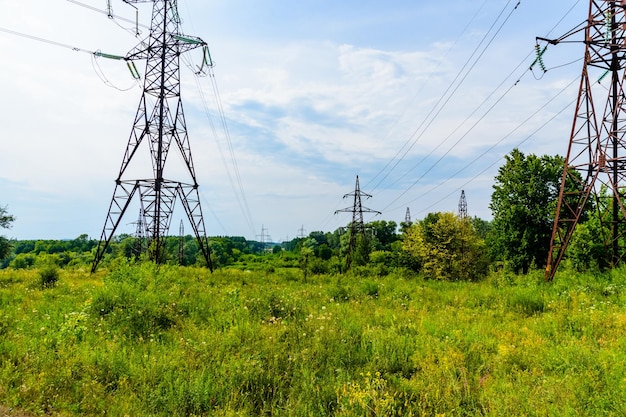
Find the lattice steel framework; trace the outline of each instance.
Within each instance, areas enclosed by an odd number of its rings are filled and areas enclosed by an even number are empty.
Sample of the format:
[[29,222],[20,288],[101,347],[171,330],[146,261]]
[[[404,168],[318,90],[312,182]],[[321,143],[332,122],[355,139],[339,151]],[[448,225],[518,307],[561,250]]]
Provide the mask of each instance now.
[[382,213],[363,206],[362,203],[362,197],[371,198],[372,195],[360,191],[359,178],[357,174],[356,180],[355,191],[344,195],[342,198],[353,197],[354,201],[352,207],[348,207],[340,210],[336,210],[335,214],[342,212],[352,212],[352,221],[350,224],[350,238],[346,262],[346,269],[349,269],[351,265],[353,252],[356,246],[357,235],[361,235],[365,237],[365,227],[363,217],[363,212],[380,214]]
[[[199,47],[206,48],[206,44],[202,39],[181,34],[176,0],[124,0],[128,4],[153,2],[151,27],[149,37],[128,53],[125,58],[128,62],[146,60],[143,90],[127,147],[125,152],[92,268],[95,271],[135,194],[140,199],[151,259],[158,263],[164,261],[165,239],[171,223],[173,210],[177,200],[182,204],[198,242],[200,250],[208,266],[212,270],[210,254],[198,191],[198,185],[189,142],[180,91],[180,55]],[[126,179],[127,170],[143,141],[148,143],[153,172],[152,178]],[[166,162],[172,146],[180,152],[189,178],[184,181],[166,178],[165,173]]]
[[459,218],[464,219],[468,217],[467,204],[466,196],[464,190],[462,190],[458,205],[458,214]]
[[[584,30],[586,48],[577,103],[557,206],[546,271],[546,280],[552,280],[561,261],[577,224],[581,219],[587,207],[593,205],[599,216],[609,263],[614,266],[624,260],[624,234],[626,230],[626,211],[624,207],[624,194],[626,182],[626,99],[624,92],[626,45],[626,1],[599,1],[591,0],[588,17]],[[593,69],[599,69],[600,76],[593,79],[589,72]],[[554,44],[562,41],[563,37],[549,42]]]
[[133,249],[132,252],[135,259],[139,259],[144,252],[144,242],[146,241],[143,210],[140,209],[138,218],[135,223],[136,227],[135,236],[135,241],[133,245]]

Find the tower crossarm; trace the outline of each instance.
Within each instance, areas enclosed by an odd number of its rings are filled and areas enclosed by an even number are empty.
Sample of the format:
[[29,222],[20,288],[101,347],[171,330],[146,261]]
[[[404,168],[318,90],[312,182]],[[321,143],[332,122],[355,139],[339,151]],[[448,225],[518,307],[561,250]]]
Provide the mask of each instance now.
[[[200,250],[208,267],[212,269],[209,246],[198,191],[198,185],[189,142],[180,91],[180,57],[182,53],[201,47],[204,49],[202,66],[212,66],[206,43],[200,38],[181,34],[179,28],[181,23],[177,9],[177,0],[125,0],[127,4],[140,3],[153,3],[150,31],[149,37],[128,53],[124,59],[130,61],[146,59],[143,91],[122,163],[98,250],[92,269],[96,268],[134,195],[139,195],[147,238],[150,243],[150,257],[159,264],[165,260],[165,238],[169,230],[175,205],[179,202],[184,208],[199,245]],[[151,178],[131,179],[126,177],[133,171],[128,169],[142,142],[147,142],[153,172]],[[187,179],[170,177],[181,173],[166,171],[168,156],[172,150],[178,150],[187,170]]]

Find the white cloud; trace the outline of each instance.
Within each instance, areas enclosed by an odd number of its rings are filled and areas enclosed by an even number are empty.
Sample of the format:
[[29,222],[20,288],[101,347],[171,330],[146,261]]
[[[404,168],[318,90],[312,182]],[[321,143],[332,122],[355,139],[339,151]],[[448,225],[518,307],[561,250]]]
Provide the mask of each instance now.
[[[446,152],[446,158],[393,205],[383,218],[399,221],[404,218],[405,202],[426,207],[460,186],[502,155],[490,155],[434,192],[429,189],[508,134],[577,75],[579,65],[549,72],[541,82],[528,75],[453,149],[449,148],[516,79],[510,80],[454,134],[450,135],[532,49],[535,37],[550,28],[566,8],[554,6],[552,15],[537,12],[540,5],[524,5],[504,31],[452,99],[422,135],[429,114],[435,107],[481,36],[503,5],[487,6],[466,36],[456,39],[474,7],[469,2],[450,3],[445,22],[435,19],[443,15],[438,2],[405,5],[392,2],[351,9],[345,4],[293,3],[274,21],[254,19],[250,11],[240,13],[241,1],[182,5],[185,33],[206,38],[216,65],[215,75],[229,128],[231,142],[224,136],[213,103],[210,79],[201,80],[217,131],[215,136],[204,113],[201,97],[188,69],[183,67],[183,96],[194,160],[202,192],[226,231],[207,218],[210,233],[242,234],[253,239],[239,208],[218,147],[218,141],[233,176],[228,146],[232,146],[258,233],[263,223],[275,239],[294,234],[302,224],[310,231],[321,225],[330,229],[349,221],[331,214],[345,203],[340,196],[353,190],[355,175],[361,174],[361,184],[375,187],[372,178],[398,153],[403,144],[417,141],[405,158],[376,191],[369,207],[381,210],[407,189],[384,186],[391,183],[412,184]],[[5,58],[0,63],[1,112],[6,120],[1,129],[4,150],[0,154],[0,192],[15,199],[0,203],[24,213],[13,229],[18,237],[72,237],[81,233],[99,235],[140,97],[139,88],[124,93],[105,86],[94,71],[88,54],[0,32],[0,50]],[[0,26],[81,48],[122,55],[139,42],[104,16],[68,2],[0,1]],[[523,145],[526,152],[563,153],[567,137],[560,143],[553,138],[567,136],[572,117],[564,114]],[[574,87],[508,138],[494,152],[500,153],[520,142],[574,98]],[[486,179],[497,167],[468,184],[468,203],[483,215],[491,188]],[[133,83],[124,62],[98,59],[103,72],[114,85],[126,87]],[[132,7],[114,2],[114,12],[133,18]],[[33,199],[43,207],[55,207],[59,221],[45,223],[52,209],[39,208]],[[436,209],[456,206],[454,193]],[[548,57],[551,63],[567,62],[557,53]],[[522,25],[532,13],[534,28]],[[406,16],[430,16],[414,23]],[[143,23],[150,15],[141,7]],[[199,50],[188,55],[198,62]],[[416,198],[424,193],[426,202]],[[88,3],[104,9],[104,4]]]

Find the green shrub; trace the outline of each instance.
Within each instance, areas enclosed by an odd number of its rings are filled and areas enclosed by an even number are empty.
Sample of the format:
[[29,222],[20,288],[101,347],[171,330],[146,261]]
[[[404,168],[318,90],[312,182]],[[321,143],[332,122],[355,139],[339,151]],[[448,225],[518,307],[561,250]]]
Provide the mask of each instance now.
[[346,287],[340,283],[335,286],[330,288],[328,292],[330,296],[333,301],[342,302],[349,301],[351,297]]
[[59,275],[58,268],[55,266],[50,265],[42,268],[39,272],[39,282],[40,286],[42,289],[55,287],[59,279]]
[[512,295],[509,301],[509,306],[513,309],[525,315],[530,316],[544,312],[546,307],[544,299],[541,293],[536,290],[524,289],[517,292]]
[[362,290],[365,295],[376,298],[379,294],[379,285],[377,282],[370,280],[366,280],[362,282],[361,288]]

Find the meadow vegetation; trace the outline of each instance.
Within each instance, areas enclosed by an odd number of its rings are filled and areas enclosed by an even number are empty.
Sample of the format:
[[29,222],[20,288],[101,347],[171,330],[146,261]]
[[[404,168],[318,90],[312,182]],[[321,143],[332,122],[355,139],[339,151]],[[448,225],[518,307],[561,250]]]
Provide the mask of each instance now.
[[[416,222],[373,221],[363,226],[364,233],[350,237],[354,225],[267,246],[241,237],[210,237],[209,244],[215,271],[210,273],[193,237],[166,237],[164,265],[156,266],[140,250],[150,243],[128,235],[114,236],[96,274],[89,274],[98,242],[83,235],[71,240],[12,241],[0,235],[0,415],[97,416],[526,416],[625,416],[626,404],[626,267],[610,269],[611,259],[602,241],[610,208],[588,207],[575,233],[554,282],[545,282],[542,268],[546,265],[562,162],[560,158],[527,156],[515,149],[497,174],[491,204],[493,221],[451,213],[431,213]],[[0,206],[0,229],[9,228],[16,219]],[[623,234],[619,246],[626,247]]]
[[544,283],[540,271],[518,276],[506,271],[492,272],[481,282],[431,280],[401,267],[382,275],[374,267],[362,267],[345,274],[324,273],[305,276],[301,268],[276,268],[268,269],[222,268],[212,274],[204,268],[132,263],[121,258],[107,269],[90,276],[87,268],[60,268],[55,285],[43,285],[40,269],[0,269],[0,405],[36,415],[77,416],[101,415],[120,416],[258,416],[500,416],[507,415],[548,416],[626,415],[626,269],[584,274],[562,271],[551,285]]

